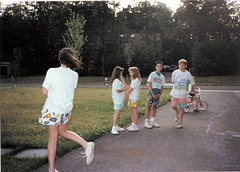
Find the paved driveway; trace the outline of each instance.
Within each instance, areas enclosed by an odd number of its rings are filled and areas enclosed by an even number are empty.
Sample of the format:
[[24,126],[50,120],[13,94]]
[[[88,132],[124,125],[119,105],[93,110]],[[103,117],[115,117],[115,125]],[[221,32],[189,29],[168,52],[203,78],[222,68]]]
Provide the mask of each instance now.
[[[184,115],[184,129],[176,129],[176,124],[174,121],[174,112],[171,108],[169,103],[157,110],[157,121],[160,123],[161,127],[157,129],[147,129],[143,128],[144,117],[139,119],[140,127],[140,131],[135,133],[124,132],[117,136],[108,134],[100,138],[95,141],[96,146],[94,162],[90,165],[85,165],[85,161],[80,153],[83,149],[79,148],[56,160],[56,168],[61,172],[65,172],[69,171],[74,172],[87,171],[112,172],[120,172],[171,171],[239,171],[240,169],[240,96],[240,91],[203,91],[202,96],[209,104],[209,108],[206,112],[194,113],[191,111]],[[47,171],[48,167],[46,165],[37,170],[38,172]]]

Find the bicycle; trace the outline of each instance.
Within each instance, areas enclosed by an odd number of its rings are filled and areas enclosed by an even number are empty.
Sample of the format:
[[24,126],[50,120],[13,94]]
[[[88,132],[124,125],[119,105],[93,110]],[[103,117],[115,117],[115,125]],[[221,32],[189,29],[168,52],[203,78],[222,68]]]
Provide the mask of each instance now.
[[[196,86],[195,89],[198,89],[194,92],[196,92],[195,95],[197,99],[198,103],[197,102],[197,106],[196,108],[200,111],[204,111],[208,109],[208,104],[205,100],[201,100],[200,95],[201,95],[201,91],[199,87]],[[193,101],[191,104],[191,100],[192,96],[190,95],[188,95],[187,105],[185,109],[184,107],[184,112],[188,112],[192,107],[193,109],[193,103],[194,105]]]

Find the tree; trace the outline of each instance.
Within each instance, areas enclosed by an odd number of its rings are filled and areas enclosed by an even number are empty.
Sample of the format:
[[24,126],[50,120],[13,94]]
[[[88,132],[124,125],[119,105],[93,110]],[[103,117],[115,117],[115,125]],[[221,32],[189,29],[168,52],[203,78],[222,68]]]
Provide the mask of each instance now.
[[128,67],[129,68],[130,68],[133,55],[134,55],[134,53],[131,46],[131,43],[125,43],[124,52],[124,54],[126,58],[126,63]]
[[80,61],[82,61],[82,57],[81,54],[83,49],[82,48],[84,44],[87,40],[87,36],[84,35],[84,26],[86,22],[86,20],[84,20],[84,16],[79,16],[79,14],[75,15],[75,14],[73,11],[72,17],[69,18],[65,24],[67,27],[67,29],[63,37],[64,43],[65,43],[67,47],[71,48],[75,51],[77,59],[78,57]]
[[[182,45],[187,53],[185,58],[196,68],[196,74],[208,76],[209,75],[224,75],[237,74],[235,68],[240,68],[235,64],[239,64],[239,59],[236,47],[239,47],[239,37],[240,33],[239,16],[239,6],[235,6],[236,2],[228,3],[228,0],[223,0],[213,1],[209,0],[187,1],[183,0],[183,6],[177,10],[174,16],[176,26],[173,31],[173,37],[175,41]],[[217,65],[221,63],[221,66]]]
[[239,73],[239,58],[237,58],[238,54],[237,53],[239,47],[237,47],[236,43],[226,41],[221,41],[215,40],[205,39],[205,41],[196,44],[191,53],[193,57],[193,62],[195,69],[196,75],[201,76],[207,76],[228,75],[237,74],[238,71]]

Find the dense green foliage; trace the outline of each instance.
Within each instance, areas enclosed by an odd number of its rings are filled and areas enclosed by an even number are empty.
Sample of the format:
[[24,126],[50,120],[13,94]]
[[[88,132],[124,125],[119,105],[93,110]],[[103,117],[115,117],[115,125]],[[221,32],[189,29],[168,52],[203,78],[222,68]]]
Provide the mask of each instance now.
[[68,22],[68,19],[65,25],[67,26],[67,30],[64,35],[63,38],[65,45],[70,48],[74,50],[75,52],[76,57],[81,61],[82,61],[82,56],[81,58],[82,50],[83,50],[82,47],[87,40],[87,39],[86,35],[84,38],[84,26],[86,22],[86,21],[83,16],[80,17],[78,13],[76,16],[74,11],[72,17],[71,17]]
[[[119,4],[114,1],[110,3],[105,1],[81,1],[69,2],[65,1],[47,2],[23,2],[19,4],[12,4],[4,8],[1,17],[1,61],[11,61],[18,68],[17,72],[22,75],[27,74],[33,75],[38,74],[44,74],[49,67],[58,66],[57,55],[59,50],[66,46],[63,37],[70,30],[66,23],[74,15],[83,17],[84,24],[80,22],[79,29],[80,33],[76,34],[76,38],[81,40],[79,46],[79,55],[82,59],[84,68],[79,74],[84,75],[110,76],[113,69],[117,64],[127,69],[130,61],[132,66],[138,66],[143,76],[147,76],[153,69],[154,60],[163,60],[165,64],[171,65],[176,64],[179,59],[184,58],[188,60],[188,67],[194,67],[197,75],[207,76],[208,75],[232,75],[239,74],[240,41],[239,37],[240,33],[240,16],[239,3],[222,0],[213,1],[209,0],[199,0],[197,1],[184,1],[174,14],[164,3],[157,2],[151,5],[148,1],[139,3],[135,6],[126,8],[116,14],[114,10],[119,9]],[[128,50],[130,56],[126,58],[126,45],[131,45],[132,50]],[[81,28],[82,24],[85,28]]]

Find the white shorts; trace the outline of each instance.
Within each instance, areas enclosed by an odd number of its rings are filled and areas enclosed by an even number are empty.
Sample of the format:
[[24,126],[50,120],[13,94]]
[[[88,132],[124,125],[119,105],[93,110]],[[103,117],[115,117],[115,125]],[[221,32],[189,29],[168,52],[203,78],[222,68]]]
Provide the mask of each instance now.
[[65,124],[70,120],[71,116],[71,112],[67,113],[55,113],[49,110],[44,107],[41,112],[39,119],[39,123],[43,125],[61,125]]

